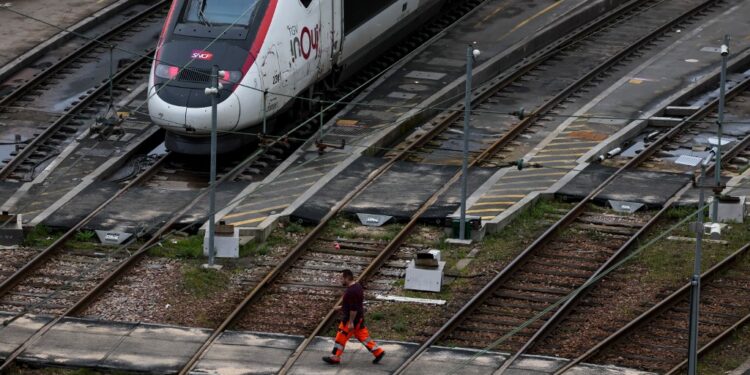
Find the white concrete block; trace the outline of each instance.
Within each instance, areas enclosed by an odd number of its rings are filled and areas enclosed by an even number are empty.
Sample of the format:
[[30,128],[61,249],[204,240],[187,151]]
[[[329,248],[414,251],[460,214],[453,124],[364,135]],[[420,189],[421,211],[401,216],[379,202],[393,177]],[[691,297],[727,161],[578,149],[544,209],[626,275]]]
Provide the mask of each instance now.
[[[239,228],[235,227],[234,232],[232,236],[215,236],[214,243],[216,250],[215,256],[219,258],[239,258],[239,242],[240,244]],[[206,231],[204,235],[203,252],[204,256],[208,256],[208,231]]]
[[404,289],[435,292],[440,292],[443,279],[443,273],[446,262],[440,261],[437,268],[420,268],[416,267],[415,263],[412,259],[407,266]]

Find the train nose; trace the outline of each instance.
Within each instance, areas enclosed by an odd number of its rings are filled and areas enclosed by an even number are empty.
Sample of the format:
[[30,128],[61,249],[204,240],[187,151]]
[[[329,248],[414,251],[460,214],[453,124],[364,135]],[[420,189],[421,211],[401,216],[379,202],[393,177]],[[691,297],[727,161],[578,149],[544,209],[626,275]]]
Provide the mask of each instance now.
[[[202,102],[200,107],[191,107],[173,104],[164,100],[159,94],[158,86],[150,86],[148,104],[149,112],[153,121],[159,125],[174,132],[198,135],[209,133],[211,129],[211,97],[205,94],[205,89],[198,88],[182,89],[184,95],[188,97],[196,97]],[[241,111],[240,101],[235,93],[230,93],[217,104],[217,130],[222,131],[234,130],[237,126]]]
[[[217,131],[228,131],[235,130],[238,124],[240,115],[240,101],[235,93],[231,93],[217,105]],[[212,124],[212,106],[193,108],[190,107],[186,108],[185,119],[185,127],[198,134],[210,133]],[[209,97],[210,104],[210,96],[206,95],[205,90],[192,90],[191,95],[205,95]]]
[[[211,125],[211,96],[206,94],[205,89],[209,84],[174,82],[159,84],[152,75],[152,81],[150,86],[148,103],[150,115],[154,122],[170,131],[182,134],[196,136],[206,135],[210,133]],[[230,77],[222,78],[222,86],[217,107],[218,117],[218,131],[230,131],[245,127],[249,123],[254,124],[262,121],[262,90],[257,88],[260,77],[254,65],[244,76],[238,72],[226,72]]]

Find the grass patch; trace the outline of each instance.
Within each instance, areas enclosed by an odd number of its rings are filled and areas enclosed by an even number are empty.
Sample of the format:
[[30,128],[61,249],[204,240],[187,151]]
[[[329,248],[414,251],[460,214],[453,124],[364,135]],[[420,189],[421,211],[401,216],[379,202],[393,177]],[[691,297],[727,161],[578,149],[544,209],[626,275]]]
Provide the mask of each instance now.
[[733,333],[728,339],[699,359],[698,364],[698,372],[702,375],[723,375],[735,369],[750,357],[750,325],[747,324]]
[[506,262],[511,260],[534,240],[555,221],[558,216],[562,215],[562,210],[566,211],[571,208],[572,204],[551,200],[540,199],[527,209],[521,213],[510,223],[500,231],[485,238],[481,245],[481,250],[477,257],[478,263],[485,261]]
[[97,234],[93,231],[87,230],[83,230],[77,232],[74,237],[75,240],[81,242],[89,242],[93,241],[96,235]]
[[365,320],[374,340],[383,339],[408,341],[419,339],[420,333],[427,333],[427,327],[425,327],[426,317],[433,316],[441,311],[444,307],[404,303],[384,303],[377,307],[377,311],[370,314],[366,315]]
[[[637,256],[636,261],[648,270],[644,281],[668,285],[687,281],[693,270],[695,243],[669,240],[665,237],[652,245]],[[722,232],[721,239],[730,242],[726,245],[703,242],[702,249],[702,267],[704,271],[720,261],[746,243],[750,242],[750,221],[743,224],[729,223],[729,229]],[[642,246],[668,229],[678,221],[685,218],[693,212],[695,208],[688,207],[671,209],[666,213],[665,220],[655,226],[647,237],[639,246]],[[695,234],[686,222],[668,235],[694,238]]]
[[251,241],[241,246],[239,251],[240,257],[250,257],[267,255],[270,250],[270,246],[268,242],[262,243],[255,242]]
[[182,270],[182,285],[185,291],[194,296],[202,298],[206,297],[225,288],[229,282],[229,277],[220,271],[201,268],[197,266],[184,266]]
[[287,233],[301,233],[305,231],[305,228],[301,225],[297,223],[290,222],[284,227],[284,231]]
[[71,239],[66,242],[66,246],[73,249],[84,250],[96,250],[101,248],[101,244],[99,243],[95,231],[84,230],[82,231],[76,232],[72,239]]
[[203,257],[203,237],[198,235],[194,235],[182,238],[178,237],[168,238],[160,244],[149,249],[149,255],[155,257],[175,258],[184,259],[197,259]]
[[47,227],[43,225],[36,225],[32,230],[27,233],[23,245],[29,247],[47,247],[53,243],[59,237],[59,233],[55,233]]
[[402,229],[403,225],[395,223],[386,224],[380,227],[370,227],[361,225],[358,221],[352,220],[343,215],[339,215],[333,219],[321,235],[322,238],[333,239],[363,239],[377,241],[387,242],[393,239]]

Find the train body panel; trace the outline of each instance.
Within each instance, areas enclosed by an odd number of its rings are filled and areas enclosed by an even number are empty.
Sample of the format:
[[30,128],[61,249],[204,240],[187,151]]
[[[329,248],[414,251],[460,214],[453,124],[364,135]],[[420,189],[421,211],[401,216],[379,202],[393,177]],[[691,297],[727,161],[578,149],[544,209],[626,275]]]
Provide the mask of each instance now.
[[[175,0],[160,39],[150,79],[148,105],[152,120],[167,130],[167,147],[178,152],[198,154],[207,153],[207,140],[211,127],[211,97],[203,92],[210,84],[211,69],[215,64],[221,71],[221,87],[218,97],[218,128],[220,132],[257,133],[265,115],[269,119],[290,107],[295,97],[304,96],[316,83],[336,72],[337,77],[346,77],[362,67],[384,49],[397,42],[404,31],[419,26],[420,22],[437,10],[443,0],[284,0]],[[227,151],[254,137],[238,135],[232,138],[232,147],[221,145],[221,151]]]

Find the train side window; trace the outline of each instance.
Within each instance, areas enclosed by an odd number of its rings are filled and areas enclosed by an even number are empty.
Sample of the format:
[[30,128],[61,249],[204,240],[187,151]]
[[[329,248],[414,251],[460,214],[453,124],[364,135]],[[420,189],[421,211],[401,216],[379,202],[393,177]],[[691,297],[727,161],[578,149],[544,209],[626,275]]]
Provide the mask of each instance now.
[[312,2],[314,0],[300,0],[300,1],[305,8],[309,7],[309,6]]
[[372,18],[376,16],[385,9],[394,4],[398,0],[344,0],[344,31],[345,35],[348,34]]

